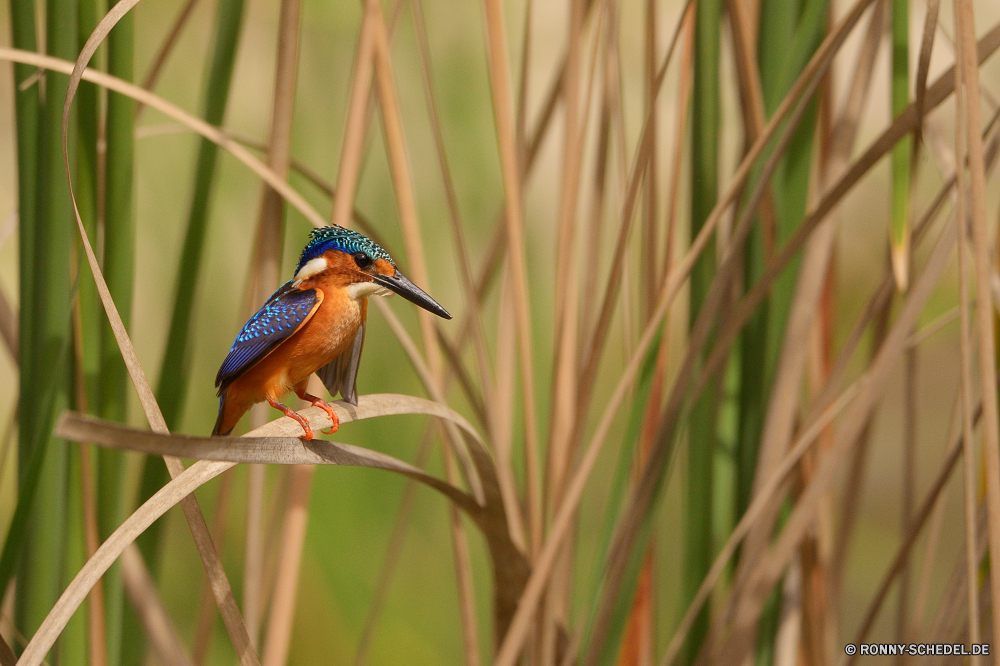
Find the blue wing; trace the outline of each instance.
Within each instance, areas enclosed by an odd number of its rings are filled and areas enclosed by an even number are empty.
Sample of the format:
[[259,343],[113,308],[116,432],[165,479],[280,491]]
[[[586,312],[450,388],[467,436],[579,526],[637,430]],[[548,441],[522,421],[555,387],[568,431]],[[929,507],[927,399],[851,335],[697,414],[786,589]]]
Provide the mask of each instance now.
[[280,287],[268,300],[253,317],[248,320],[238,335],[218,372],[215,383],[220,393],[233,381],[262,359],[309,320],[322,300],[322,294],[316,289],[299,290],[292,287],[292,280]]

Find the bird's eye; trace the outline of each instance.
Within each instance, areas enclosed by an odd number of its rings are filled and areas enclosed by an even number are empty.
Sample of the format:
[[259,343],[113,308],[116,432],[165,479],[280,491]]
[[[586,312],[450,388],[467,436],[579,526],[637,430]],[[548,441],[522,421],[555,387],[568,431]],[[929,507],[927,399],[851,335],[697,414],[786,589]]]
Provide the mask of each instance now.
[[353,255],[353,257],[358,267],[364,269],[368,267],[372,264],[372,259],[368,255],[363,252],[358,252]]

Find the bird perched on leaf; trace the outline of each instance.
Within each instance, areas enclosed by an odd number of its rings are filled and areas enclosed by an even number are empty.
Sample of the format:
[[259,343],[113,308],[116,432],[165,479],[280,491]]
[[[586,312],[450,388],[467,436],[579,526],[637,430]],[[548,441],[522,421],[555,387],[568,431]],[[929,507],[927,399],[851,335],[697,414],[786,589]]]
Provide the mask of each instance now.
[[331,432],[338,430],[339,420],[333,408],[325,401],[306,392],[308,377],[315,372],[333,396],[339,391],[345,402],[357,405],[356,378],[364,340],[368,295],[391,296],[396,294],[445,319],[451,319],[451,315],[433,299],[399,272],[389,254],[380,246],[360,233],[338,226],[313,229],[299,260],[294,278],[281,286],[242,328],[215,378],[221,405],[212,435],[228,435],[250,406],[265,401],[302,425],[305,439],[313,439],[313,433],[308,421],[278,400],[292,390],[302,399],[326,411],[333,421]]

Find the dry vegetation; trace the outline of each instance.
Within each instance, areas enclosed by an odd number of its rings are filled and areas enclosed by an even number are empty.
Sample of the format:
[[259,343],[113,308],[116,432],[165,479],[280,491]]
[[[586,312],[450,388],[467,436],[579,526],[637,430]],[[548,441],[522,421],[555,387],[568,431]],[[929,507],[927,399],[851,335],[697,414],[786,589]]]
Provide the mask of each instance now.
[[[330,45],[343,93],[334,143],[317,148],[295,123],[311,122],[327,100],[301,91],[312,6],[285,0],[252,6],[275,22],[277,40],[240,47],[244,0],[217,0],[211,31],[193,23],[200,0],[177,5],[172,22],[137,29],[138,0],[9,0],[10,47],[0,47],[15,76],[1,80],[11,139],[2,189],[0,331],[21,388],[3,403],[10,415],[0,450],[2,518],[0,665],[308,663],[304,653],[340,659],[339,647],[349,642],[354,662],[417,663],[415,647],[374,649],[380,622],[443,610],[452,636],[423,636],[439,659],[474,665],[852,664],[846,643],[992,643],[1000,635],[1000,576],[991,576],[986,553],[1000,551],[1000,434],[997,407],[997,62],[989,60],[1000,45],[996,3],[955,0],[484,1],[469,25],[476,63],[443,87],[436,60],[447,52],[447,3],[366,0],[350,9],[353,51]],[[357,409],[337,403],[344,436],[360,444],[301,440],[291,419],[255,409],[244,438],[204,438],[170,433],[208,430],[207,407],[184,416],[189,394],[206,403],[207,370],[192,362],[198,340],[220,341],[281,282],[303,237],[301,222],[341,224],[377,238],[416,281],[458,314],[450,324],[378,299],[372,317],[389,325],[370,341],[361,374],[391,392],[362,395]],[[393,517],[380,522],[369,497],[341,509],[378,533],[379,559],[364,597],[341,601],[353,631],[302,628],[310,533],[352,544],[373,538],[318,525],[319,464],[376,468],[405,476]],[[192,187],[161,213],[178,224],[142,222],[137,182],[172,180],[168,150],[158,157],[138,145],[153,135],[200,134],[197,151],[184,159]],[[226,122],[234,70],[268,49],[267,126],[255,140]],[[196,115],[156,91],[187,30],[203,30],[208,46],[182,78],[195,88],[205,78],[201,110]],[[436,491],[422,519],[444,523],[432,552],[452,577],[434,578],[436,563],[400,565],[420,483]],[[135,314],[162,275],[136,265],[142,234],[156,232],[177,241],[155,258],[177,273],[164,299],[165,314],[140,325]],[[172,551],[162,520],[179,503],[207,578],[163,564]],[[227,154],[259,178],[251,215],[228,227],[247,195],[217,181]],[[392,580],[429,578],[439,598],[391,610]],[[241,237],[239,262],[211,255],[213,227]],[[461,118],[478,113],[473,147],[455,146]],[[302,157],[314,148],[336,156],[328,177]],[[371,358],[405,352],[413,376]],[[398,427],[352,430],[411,414],[412,434]],[[215,317],[198,310],[196,293],[214,304],[227,300]],[[316,430],[330,420],[317,408],[305,409]],[[321,647],[297,654],[293,637]],[[221,475],[212,495],[193,491]]]

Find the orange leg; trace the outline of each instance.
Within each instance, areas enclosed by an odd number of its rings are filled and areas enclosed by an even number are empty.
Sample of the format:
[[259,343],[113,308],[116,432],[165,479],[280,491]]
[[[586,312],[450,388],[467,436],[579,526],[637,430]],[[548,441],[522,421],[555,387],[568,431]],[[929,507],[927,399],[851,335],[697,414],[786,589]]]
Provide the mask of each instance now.
[[332,406],[328,403],[320,398],[308,393],[303,389],[296,388],[296,393],[301,400],[309,402],[314,406],[319,408],[326,412],[332,421],[332,425],[329,429],[322,431],[326,434],[331,434],[337,432],[340,424],[338,415]]
[[315,437],[307,419],[300,415],[283,404],[273,400],[268,399],[269,404],[274,408],[284,413],[285,415],[294,419],[300,424],[304,431],[304,439],[311,440]]

